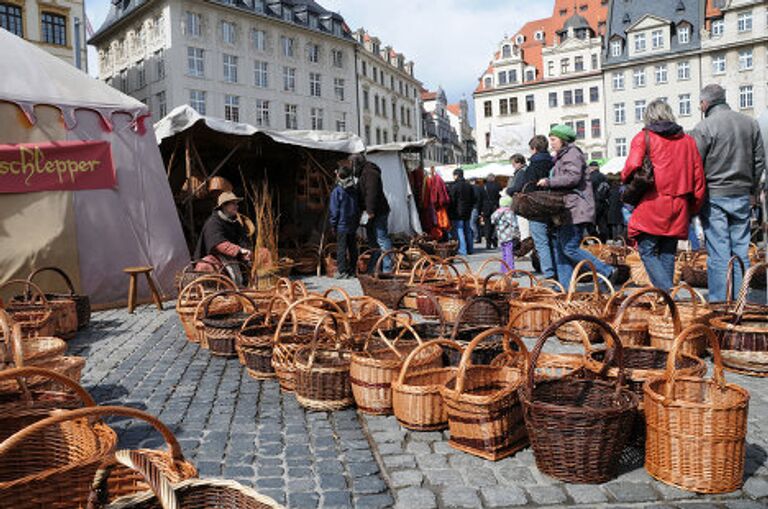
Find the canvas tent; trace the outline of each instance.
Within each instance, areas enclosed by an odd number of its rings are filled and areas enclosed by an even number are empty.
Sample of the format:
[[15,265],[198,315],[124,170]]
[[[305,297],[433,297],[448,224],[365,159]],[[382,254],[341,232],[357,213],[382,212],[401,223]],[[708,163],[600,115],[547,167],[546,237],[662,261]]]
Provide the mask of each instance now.
[[172,292],[174,274],[187,262],[189,257],[145,105],[90,77],[63,61],[0,28],[0,144],[101,140],[109,143],[118,186],[109,189],[0,193],[0,282],[19,277],[26,277],[32,268],[51,265],[61,267],[71,275],[79,292],[90,295],[94,304],[116,304],[126,300],[127,278],[121,269],[128,266],[153,265],[158,283],[167,294]]

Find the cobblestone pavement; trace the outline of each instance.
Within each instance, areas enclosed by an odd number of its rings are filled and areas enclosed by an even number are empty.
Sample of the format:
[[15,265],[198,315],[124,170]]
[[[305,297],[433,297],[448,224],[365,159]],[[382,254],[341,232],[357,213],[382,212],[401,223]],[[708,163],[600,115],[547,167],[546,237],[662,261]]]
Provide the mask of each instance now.
[[[656,507],[748,509],[768,506],[768,397],[763,380],[727,374],[728,380],[747,387],[751,393],[746,484],[740,492],[720,497],[696,496],[651,480],[640,462],[625,466],[619,479],[601,486],[565,485],[538,472],[529,448],[495,464],[449,448],[445,432],[417,433],[401,429],[393,417],[360,417],[353,409],[332,414],[303,412],[292,395],[282,395],[276,382],[258,382],[251,379],[235,359],[220,359],[186,341],[173,309],[160,313],[146,306],[132,316],[121,310],[95,313],[91,328],[70,343],[70,353],[88,357],[83,382],[100,403],[129,405],[153,413],[170,425],[182,443],[185,455],[197,465],[203,477],[231,477],[293,508],[336,507],[376,508],[393,507],[410,509],[476,507]],[[119,420],[112,423],[121,433],[121,447],[160,446],[163,440],[144,424]],[[333,286],[338,282],[327,278],[308,278],[308,287],[319,290]],[[357,281],[340,282],[352,295],[361,293]],[[477,266],[487,255],[473,256],[472,265]]]

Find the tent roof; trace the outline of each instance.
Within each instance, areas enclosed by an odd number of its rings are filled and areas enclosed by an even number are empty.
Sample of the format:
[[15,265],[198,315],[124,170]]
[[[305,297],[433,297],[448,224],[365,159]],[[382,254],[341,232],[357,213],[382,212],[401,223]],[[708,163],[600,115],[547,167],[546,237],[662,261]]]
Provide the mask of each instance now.
[[436,141],[432,138],[409,142],[398,142],[369,146],[365,149],[367,153],[384,152],[400,152],[415,149],[422,149]]
[[135,99],[89,76],[63,60],[0,28],[0,77],[0,101],[7,101],[17,104],[34,124],[35,119],[33,110],[35,105],[45,104],[59,108],[62,112],[68,127],[73,127],[75,109],[84,108],[97,110],[108,123],[112,113],[121,112],[130,114],[135,118],[148,113],[147,106]]
[[348,153],[356,153],[363,152],[365,148],[362,140],[355,134],[344,132],[289,130],[291,131],[275,131],[258,128],[248,124],[228,121],[201,115],[189,105],[181,105],[173,110],[156,124],[155,128],[158,144],[162,143],[166,139],[171,138],[188,130],[200,124],[217,133],[248,137],[258,133],[266,136],[279,143],[315,149]]

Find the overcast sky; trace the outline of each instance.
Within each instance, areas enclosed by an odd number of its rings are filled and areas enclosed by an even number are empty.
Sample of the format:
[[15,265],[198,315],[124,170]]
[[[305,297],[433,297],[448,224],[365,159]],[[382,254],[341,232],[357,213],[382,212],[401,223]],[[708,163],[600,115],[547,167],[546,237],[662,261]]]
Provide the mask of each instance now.
[[[361,26],[381,39],[383,45],[390,45],[415,62],[416,77],[430,90],[442,85],[452,103],[464,96],[470,100],[478,78],[487,65],[497,45],[505,34],[512,34],[526,21],[551,15],[552,0],[388,0],[382,1],[360,0],[317,0],[323,7],[341,14],[353,30]],[[89,18],[95,30],[100,26],[106,15],[111,0],[91,0],[86,2]],[[88,64],[92,74],[96,73],[96,62],[91,58]]]

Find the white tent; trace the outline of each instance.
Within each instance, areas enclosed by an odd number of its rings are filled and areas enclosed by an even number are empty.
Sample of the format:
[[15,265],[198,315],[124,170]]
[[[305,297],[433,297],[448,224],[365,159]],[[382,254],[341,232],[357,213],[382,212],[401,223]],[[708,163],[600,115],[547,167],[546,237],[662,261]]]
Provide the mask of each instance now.
[[621,173],[626,165],[627,157],[616,157],[612,158],[602,166],[600,168],[601,173],[606,174]]
[[422,233],[421,225],[417,206],[408,175],[408,171],[402,156],[409,151],[419,151],[429,144],[429,139],[414,142],[393,143],[368,147],[366,158],[381,168],[384,191],[391,209],[388,228],[390,233],[411,235]]
[[118,186],[110,189],[9,193],[0,182],[0,281],[27,276],[32,268],[50,265],[61,267],[70,274],[79,292],[90,295],[94,304],[116,304],[125,300],[127,293],[127,278],[121,270],[127,266],[153,265],[158,283],[166,293],[172,292],[174,275],[188,261],[189,256],[145,105],[90,77],[65,62],[0,28],[0,144],[38,143],[68,141],[105,141],[109,143]]

